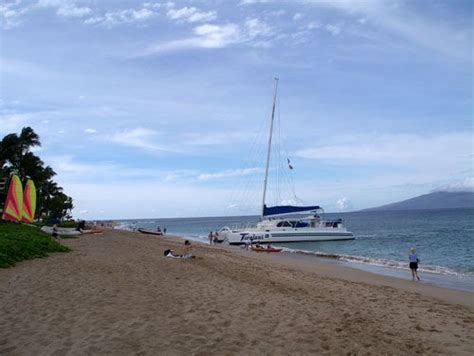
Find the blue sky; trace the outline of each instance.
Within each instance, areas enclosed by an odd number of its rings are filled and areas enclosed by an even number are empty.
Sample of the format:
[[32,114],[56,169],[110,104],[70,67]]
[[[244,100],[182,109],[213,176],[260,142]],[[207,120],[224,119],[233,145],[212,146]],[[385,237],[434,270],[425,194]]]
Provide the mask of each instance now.
[[[0,2],[1,36],[1,84],[0,135],[18,131],[26,124],[35,128],[43,144],[38,155],[58,173],[56,179],[75,200],[74,216],[88,219],[233,215],[258,213],[261,197],[263,150],[270,111],[274,76],[280,77],[278,127],[282,140],[277,140],[283,172],[272,165],[270,187],[274,191],[278,174],[293,181],[298,200],[288,193],[270,194],[268,203],[293,202],[322,205],[329,211],[360,209],[400,200],[437,190],[473,189],[473,64],[472,60],[473,8],[472,1],[363,1],[295,0],[291,1],[253,0],[193,0],[172,2],[104,0],[9,0]],[[287,156],[294,168],[290,173],[285,164]]]

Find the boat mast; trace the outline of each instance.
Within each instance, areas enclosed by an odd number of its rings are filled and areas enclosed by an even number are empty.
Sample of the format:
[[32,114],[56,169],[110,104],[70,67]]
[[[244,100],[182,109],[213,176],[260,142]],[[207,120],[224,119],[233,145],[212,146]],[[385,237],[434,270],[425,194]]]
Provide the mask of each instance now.
[[261,219],[263,219],[264,215],[265,202],[268,177],[269,167],[271,152],[272,137],[274,120],[277,93],[278,87],[278,83],[279,79],[280,78],[276,77],[274,78],[275,84],[274,89],[273,102],[271,118],[270,126],[270,130],[268,144],[267,156],[265,174],[263,193],[262,204],[262,208]]

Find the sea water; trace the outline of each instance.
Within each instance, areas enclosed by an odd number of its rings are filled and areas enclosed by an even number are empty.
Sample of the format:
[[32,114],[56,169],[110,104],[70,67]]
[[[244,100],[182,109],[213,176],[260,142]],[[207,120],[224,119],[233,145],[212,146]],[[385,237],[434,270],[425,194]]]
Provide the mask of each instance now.
[[[281,245],[287,252],[331,258],[354,267],[365,269],[373,272],[407,278],[411,278],[408,268],[408,255],[411,247],[416,247],[420,261],[420,270],[430,282],[453,288],[474,291],[474,209],[436,209],[434,210],[382,211],[343,213],[328,213],[325,217],[329,219],[342,217],[348,230],[354,232],[355,240],[287,243]],[[258,216],[239,216],[237,217],[220,217],[130,220],[121,221],[119,225],[124,226],[134,223],[139,227],[155,230],[159,226],[167,229],[167,233],[182,236],[196,241],[207,242],[208,233],[219,229],[224,226],[231,227],[244,224],[255,224],[258,220]]]

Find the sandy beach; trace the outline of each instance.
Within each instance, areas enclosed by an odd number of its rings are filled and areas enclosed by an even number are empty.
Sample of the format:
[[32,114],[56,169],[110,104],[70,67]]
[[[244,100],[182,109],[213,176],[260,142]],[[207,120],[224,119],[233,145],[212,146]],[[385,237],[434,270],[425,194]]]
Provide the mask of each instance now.
[[194,245],[193,252],[198,258],[193,260],[171,259],[163,256],[163,251],[169,247],[179,252],[183,245],[182,240],[169,237],[158,237],[110,230],[102,235],[86,236],[61,241],[74,250],[69,253],[55,253],[46,258],[18,263],[14,268],[0,270],[0,355],[142,355],[273,354],[335,354],[339,355],[422,354],[470,355],[474,354],[474,297],[472,293],[457,291],[411,282],[311,260],[271,256],[219,246]]

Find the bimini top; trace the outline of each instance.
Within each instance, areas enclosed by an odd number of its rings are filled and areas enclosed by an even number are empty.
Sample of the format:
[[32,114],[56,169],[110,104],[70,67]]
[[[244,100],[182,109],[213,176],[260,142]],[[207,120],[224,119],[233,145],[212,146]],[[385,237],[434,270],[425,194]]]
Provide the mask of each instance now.
[[298,213],[317,210],[321,209],[321,207],[319,206],[297,206],[285,205],[270,207],[266,207],[268,206],[264,205],[263,214],[264,217],[271,217]]

